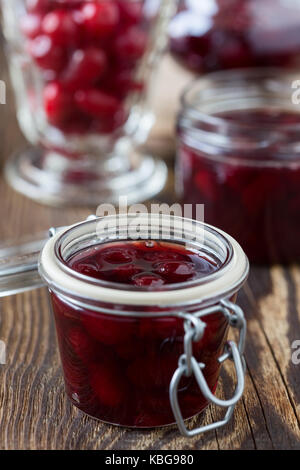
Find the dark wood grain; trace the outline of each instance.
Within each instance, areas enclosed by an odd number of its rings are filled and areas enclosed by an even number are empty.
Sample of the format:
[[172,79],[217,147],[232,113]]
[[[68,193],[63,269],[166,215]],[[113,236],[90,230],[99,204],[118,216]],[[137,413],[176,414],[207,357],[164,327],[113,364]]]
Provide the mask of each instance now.
[[[68,402],[65,396],[53,321],[46,289],[41,289],[2,299],[0,303],[0,337],[7,345],[7,364],[0,367],[0,449],[216,449],[300,449],[300,367],[291,363],[291,343],[300,337],[300,269],[296,266],[285,268],[278,266],[271,269],[263,268],[253,268],[248,282],[238,300],[245,310],[248,322],[248,338],[246,352],[247,367],[246,390],[243,398],[237,407],[233,421],[225,428],[189,440],[181,437],[175,427],[148,431],[137,431],[105,425],[85,416]],[[86,217],[92,210],[78,209],[59,210],[38,205],[12,191],[1,177],[0,184],[0,240],[16,238],[22,235],[45,230],[49,227],[68,224]],[[13,99],[1,49],[0,64],[0,78],[7,82],[7,104],[0,107],[1,163],[25,143],[16,123]],[[154,150],[168,156],[173,154],[172,141],[164,139],[163,126],[158,126],[150,144]],[[206,413],[194,419],[191,426],[209,422],[220,415],[220,411],[209,407]],[[230,388],[234,379],[231,369],[223,375],[218,394],[223,397],[223,389]],[[173,201],[171,178],[168,190],[162,197],[167,201]]]

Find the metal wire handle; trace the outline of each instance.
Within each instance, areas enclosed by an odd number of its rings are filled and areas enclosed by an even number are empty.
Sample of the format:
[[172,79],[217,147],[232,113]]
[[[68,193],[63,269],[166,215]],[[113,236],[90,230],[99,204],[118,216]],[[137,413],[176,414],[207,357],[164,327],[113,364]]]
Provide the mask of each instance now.
[[[223,300],[220,304],[203,310],[197,313],[191,315],[181,314],[185,321],[184,354],[180,356],[178,363],[178,367],[171,380],[169,392],[170,400],[174,416],[181,434],[187,437],[191,437],[223,426],[228,423],[232,416],[236,404],[240,399],[244,391],[245,362],[243,357],[246,334],[246,323],[242,309],[238,306],[227,300]],[[230,326],[239,330],[239,340],[237,345],[232,341],[227,342],[223,355],[217,359],[222,364],[228,359],[232,360],[234,364],[237,378],[237,383],[233,397],[228,400],[222,400],[214,396],[210,390],[202,371],[206,365],[202,363],[198,363],[192,353],[192,343],[197,342],[202,338],[205,330],[205,324],[200,318],[219,312],[223,313]],[[204,397],[211,403],[227,409],[225,416],[222,420],[191,430],[187,429],[184,422],[178,401],[178,386],[183,375],[190,376],[194,374],[195,378]]]

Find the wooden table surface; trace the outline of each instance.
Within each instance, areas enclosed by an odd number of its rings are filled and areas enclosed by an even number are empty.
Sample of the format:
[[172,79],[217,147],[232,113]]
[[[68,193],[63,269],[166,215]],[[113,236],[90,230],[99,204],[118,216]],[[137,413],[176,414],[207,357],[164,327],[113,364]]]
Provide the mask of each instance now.
[[[244,309],[248,323],[248,334],[246,352],[247,372],[245,393],[235,412],[234,419],[227,427],[189,440],[180,436],[176,428],[172,427],[150,431],[139,431],[108,426],[85,416],[68,402],[65,395],[53,320],[46,289],[44,288],[0,300],[0,339],[7,345],[7,364],[0,366],[0,449],[152,449],[300,449],[300,366],[293,365],[291,360],[293,340],[300,339],[300,270],[298,266],[288,267],[275,266],[271,269],[265,268],[252,268],[250,278],[240,295],[239,302]],[[87,209],[53,209],[36,204],[11,190],[1,176],[0,185],[0,241],[81,220],[93,211]],[[1,50],[0,59],[0,78],[7,82],[7,104],[0,107],[1,163],[25,143],[16,123],[13,99]],[[171,142],[164,139],[165,130],[163,125],[157,127],[156,138],[149,142],[150,147],[163,149],[165,153],[173,153]],[[192,425],[209,422],[220,414],[218,410],[209,407],[205,414],[193,420]],[[223,378],[218,393],[223,396],[223,385],[230,387],[232,377],[230,369]],[[172,199],[170,191],[160,197]],[[168,69],[169,63],[167,58],[164,67]],[[165,112],[170,108],[165,102]]]

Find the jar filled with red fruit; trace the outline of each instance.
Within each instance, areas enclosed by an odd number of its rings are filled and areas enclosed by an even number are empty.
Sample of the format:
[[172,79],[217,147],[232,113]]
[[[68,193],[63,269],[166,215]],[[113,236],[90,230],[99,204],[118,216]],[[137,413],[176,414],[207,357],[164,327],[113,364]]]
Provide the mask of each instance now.
[[205,204],[205,221],[221,228],[238,240],[252,262],[259,263],[271,263],[276,262],[287,263],[300,261],[300,249],[299,245],[300,231],[299,217],[300,203],[300,112],[295,89],[297,74],[287,73],[274,69],[251,69],[242,71],[217,72],[206,76],[190,85],[182,97],[182,108],[178,120],[177,174],[177,192],[185,204]]
[[171,49],[175,58],[187,67],[199,73],[243,67],[272,66],[294,67],[300,64],[300,0],[180,0],[178,13],[172,21],[170,28]]
[[7,40],[10,71],[16,95],[17,115],[22,131],[34,148],[22,152],[11,159],[6,169],[6,176],[15,189],[40,202],[59,205],[97,205],[101,202],[117,202],[120,195],[127,195],[131,202],[147,199],[161,190],[166,180],[166,168],[163,162],[141,154],[137,149],[145,141],[154,121],[148,98],[148,90],[154,68],[166,43],[168,18],[173,14],[174,0],[4,0],[2,4],[4,32]]
[[[197,221],[163,215],[122,215],[96,218],[62,230],[51,230],[52,237],[43,248],[39,262],[39,274],[48,287],[52,302],[67,394],[73,404],[86,414],[108,423],[139,428],[163,426],[176,422],[184,435],[189,436],[224,425],[230,418],[244,388],[244,366],[243,353],[246,327],[243,312],[235,303],[236,296],[248,276],[248,260],[238,243],[225,233]],[[1,269],[1,295],[19,291],[41,283],[33,274],[33,258],[28,256],[27,269],[20,269],[20,255],[9,263],[9,270]],[[222,364],[229,358],[233,359],[237,376],[237,384],[231,399],[221,400],[214,395],[218,382]],[[187,429],[184,420],[202,412],[210,402],[226,409],[225,419],[191,431]],[[238,344],[227,339],[230,326],[240,331]]]

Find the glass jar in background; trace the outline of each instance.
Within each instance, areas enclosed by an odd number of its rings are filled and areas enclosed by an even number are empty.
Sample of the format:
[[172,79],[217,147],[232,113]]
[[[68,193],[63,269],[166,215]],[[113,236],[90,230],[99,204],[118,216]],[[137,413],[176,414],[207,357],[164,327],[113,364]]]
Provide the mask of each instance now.
[[199,73],[204,73],[219,70],[246,67],[268,66],[293,67],[298,66],[300,62],[300,0],[180,0],[178,13],[172,21],[170,28],[171,49],[175,57],[187,67]]
[[4,31],[6,38],[11,76],[15,91],[18,118],[22,131],[34,148],[21,152],[11,159],[6,168],[6,174],[10,183],[15,189],[40,202],[58,205],[97,205],[102,202],[116,203],[121,195],[127,195],[130,202],[144,200],[159,192],[163,188],[166,178],[166,168],[164,163],[149,156],[141,155],[137,149],[146,139],[154,121],[147,99],[153,70],[166,43],[166,31],[169,19],[174,12],[175,2],[167,0],[3,0]]
[[205,203],[205,221],[210,224],[217,225],[238,240],[251,261],[257,263],[270,263],[274,262],[287,263],[300,261],[300,225],[299,221],[300,201],[300,117],[299,106],[292,103],[292,84],[298,75],[274,69],[249,69],[237,71],[219,72],[206,75],[189,86],[182,98],[182,108],[178,118],[177,173],[177,192],[184,203],[194,204]]
[[[27,253],[28,246],[20,246],[1,253],[0,296],[14,293],[38,286],[43,282],[48,286],[52,302],[67,394],[74,405],[85,413],[108,423],[139,428],[162,426],[177,422],[182,435],[189,436],[222,426],[228,422],[244,389],[244,367],[243,356],[246,328],[243,312],[235,303],[237,294],[248,276],[249,266],[244,252],[235,240],[219,230],[189,219],[151,214],[123,215],[93,219],[73,226],[51,231],[52,238],[46,242],[39,259],[40,279],[37,275],[37,253]],[[221,400],[214,396],[222,364],[229,358],[233,359],[237,375],[237,386],[231,399]],[[187,430],[183,421],[203,410],[211,402],[226,409],[225,419],[194,430]],[[230,325],[239,331],[239,344],[227,340]]]

